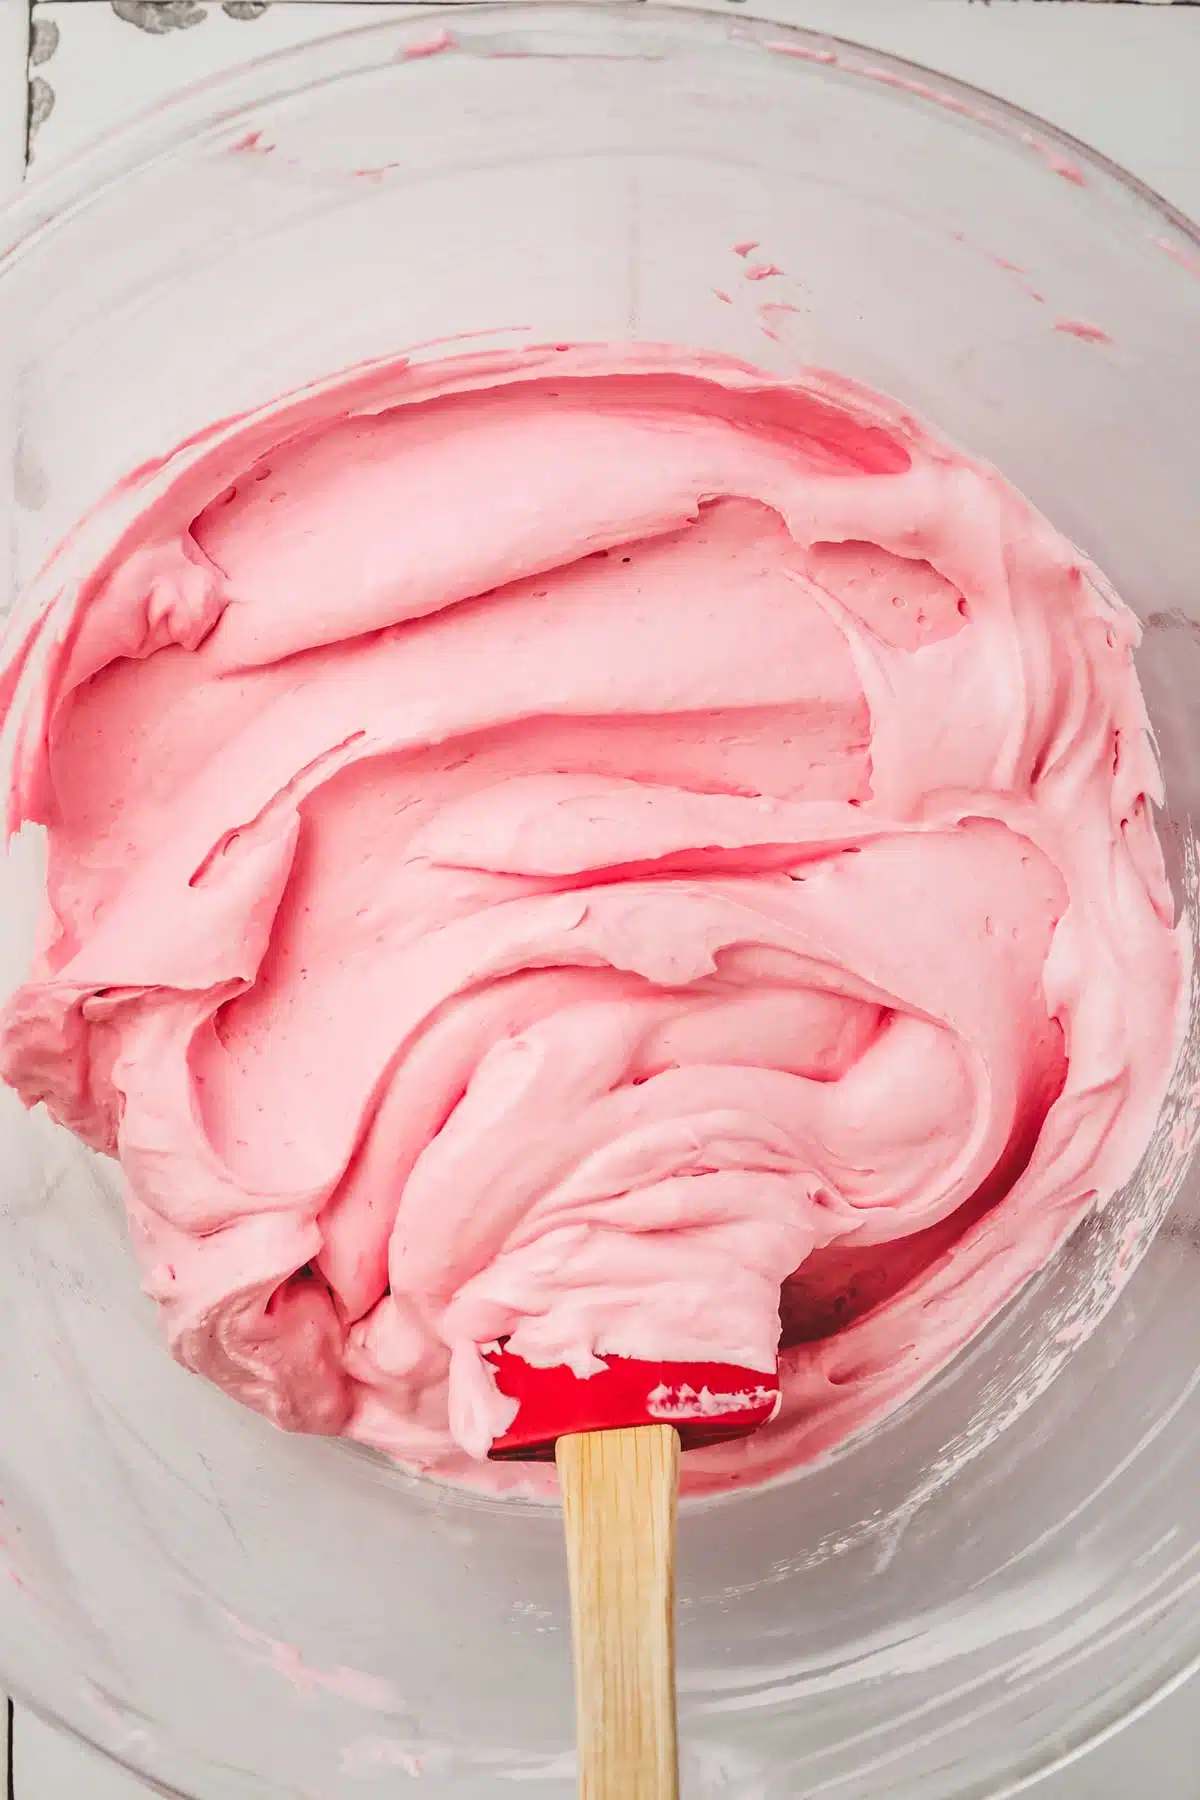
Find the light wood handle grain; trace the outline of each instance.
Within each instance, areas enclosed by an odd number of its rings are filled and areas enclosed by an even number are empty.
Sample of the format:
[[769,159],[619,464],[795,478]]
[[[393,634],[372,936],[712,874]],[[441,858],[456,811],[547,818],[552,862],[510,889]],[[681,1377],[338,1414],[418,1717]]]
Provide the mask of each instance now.
[[563,1497],[573,1624],[580,1800],[678,1800],[678,1774],[674,1650],[674,1563],[680,1439],[671,1425],[650,1425],[559,1437],[555,1450]]

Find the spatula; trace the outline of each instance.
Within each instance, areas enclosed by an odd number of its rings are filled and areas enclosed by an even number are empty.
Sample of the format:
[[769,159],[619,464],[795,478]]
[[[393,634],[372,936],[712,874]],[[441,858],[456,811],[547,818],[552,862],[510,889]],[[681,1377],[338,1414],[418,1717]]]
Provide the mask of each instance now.
[[746,1435],[773,1418],[779,1407],[778,1375],[721,1363],[685,1364],[607,1357],[603,1368],[583,1378],[565,1366],[535,1367],[501,1346],[489,1355],[500,1391],[519,1403],[513,1423],[491,1448],[493,1458],[557,1461],[562,1491],[573,1623],[580,1800],[678,1800],[678,1774],[674,1654],[675,1527],[680,1451]]

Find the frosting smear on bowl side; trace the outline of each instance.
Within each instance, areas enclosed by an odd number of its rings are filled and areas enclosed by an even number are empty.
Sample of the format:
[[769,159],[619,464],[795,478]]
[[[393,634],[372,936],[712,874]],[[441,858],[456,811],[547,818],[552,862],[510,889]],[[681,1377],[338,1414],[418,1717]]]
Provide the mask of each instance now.
[[501,1337],[529,1361],[591,1369],[608,1353],[772,1367],[780,1341],[783,1412],[755,1438],[687,1458],[692,1491],[769,1476],[835,1445],[938,1369],[1136,1166],[1167,1085],[1185,970],[1151,814],[1159,779],[1132,659],[1138,625],[1093,567],[997,475],[948,448],[890,402],[824,373],[784,382],[736,362],[665,347],[579,345],[376,365],[201,435],[112,494],[47,568],[10,630],[0,691],[12,766],[7,824],[48,828],[46,916],[33,969],[2,1015],[0,1068],[11,1085],[125,1169],[132,1240],[175,1357],[285,1429],[344,1434],[422,1470],[501,1488],[531,1474],[481,1459],[510,1416],[483,1353]]

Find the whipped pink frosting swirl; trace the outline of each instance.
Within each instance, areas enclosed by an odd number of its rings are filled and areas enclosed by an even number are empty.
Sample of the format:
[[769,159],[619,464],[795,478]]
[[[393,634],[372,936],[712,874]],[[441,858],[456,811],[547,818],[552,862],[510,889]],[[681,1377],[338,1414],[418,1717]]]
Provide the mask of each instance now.
[[773,1366],[783,1321],[781,1418],[753,1440],[689,1458],[693,1488],[772,1473],[840,1441],[938,1368],[1136,1165],[1168,1080],[1185,971],[1151,815],[1159,781],[1133,665],[1137,623],[1092,567],[993,471],[954,453],[891,403],[822,373],[783,382],[731,361],[659,347],[553,347],[372,367],[200,436],[113,494],[50,565],[12,628],[1,696],[13,760],[8,823],[48,826],[47,914],[34,968],[2,1017],[3,1075],[126,1171],[132,1240],[176,1357],[282,1427],[350,1436],[419,1468],[500,1485],[515,1473],[479,1461],[510,1414],[481,1353],[501,1336],[529,1360],[588,1369],[607,1353]]

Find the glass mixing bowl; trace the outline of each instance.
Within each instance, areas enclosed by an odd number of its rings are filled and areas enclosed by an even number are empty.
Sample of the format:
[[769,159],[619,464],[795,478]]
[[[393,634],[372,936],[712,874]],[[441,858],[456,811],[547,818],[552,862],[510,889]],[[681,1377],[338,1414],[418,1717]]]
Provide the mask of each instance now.
[[[1195,580],[1200,244],[1188,223],[1103,160],[1000,102],[897,61],[773,24],[657,7],[536,5],[457,10],[354,31],[204,85],[34,186],[0,217],[0,401],[15,454],[5,513],[17,588],[120,475],[204,425],[360,359],[427,344],[426,355],[520,338],[662,339],[719,348],[781,371],[817,361],[890,391],[999,467],[1105,568],[1147,625],[1140,665],[1168,774],[1167,848],[1182,909],[1200,919],[1193,820],[1200,804],[1200,599]],[[197,1800],[339,1800],[405,1790],[470,1800],[527,1779],[559,1798],[573,1790],[566,1578],[554,1509],[449,1491],[338,1443],[284,1437],[169,1361],[125,1250],[117,1172],[5,1096],[0,1121],[0,1672],[20,1698],[163,1786]],[[1200,1304],[1200,1183],[1193,1172],[1197,1031],[1138,1177],[954,1363],[892,1417],[823,1463],[759,1491],[683,1507],[679,1651],[686,1794],[742,1800],[943,1800],[1010,1793],[1182,1679],[1200,1654]],[[0,981],[11,986],[23,965],[38,893],[38,844],[19,841],[4,870]],[[730,246],[750,239],[784,275],[750,284]]]

